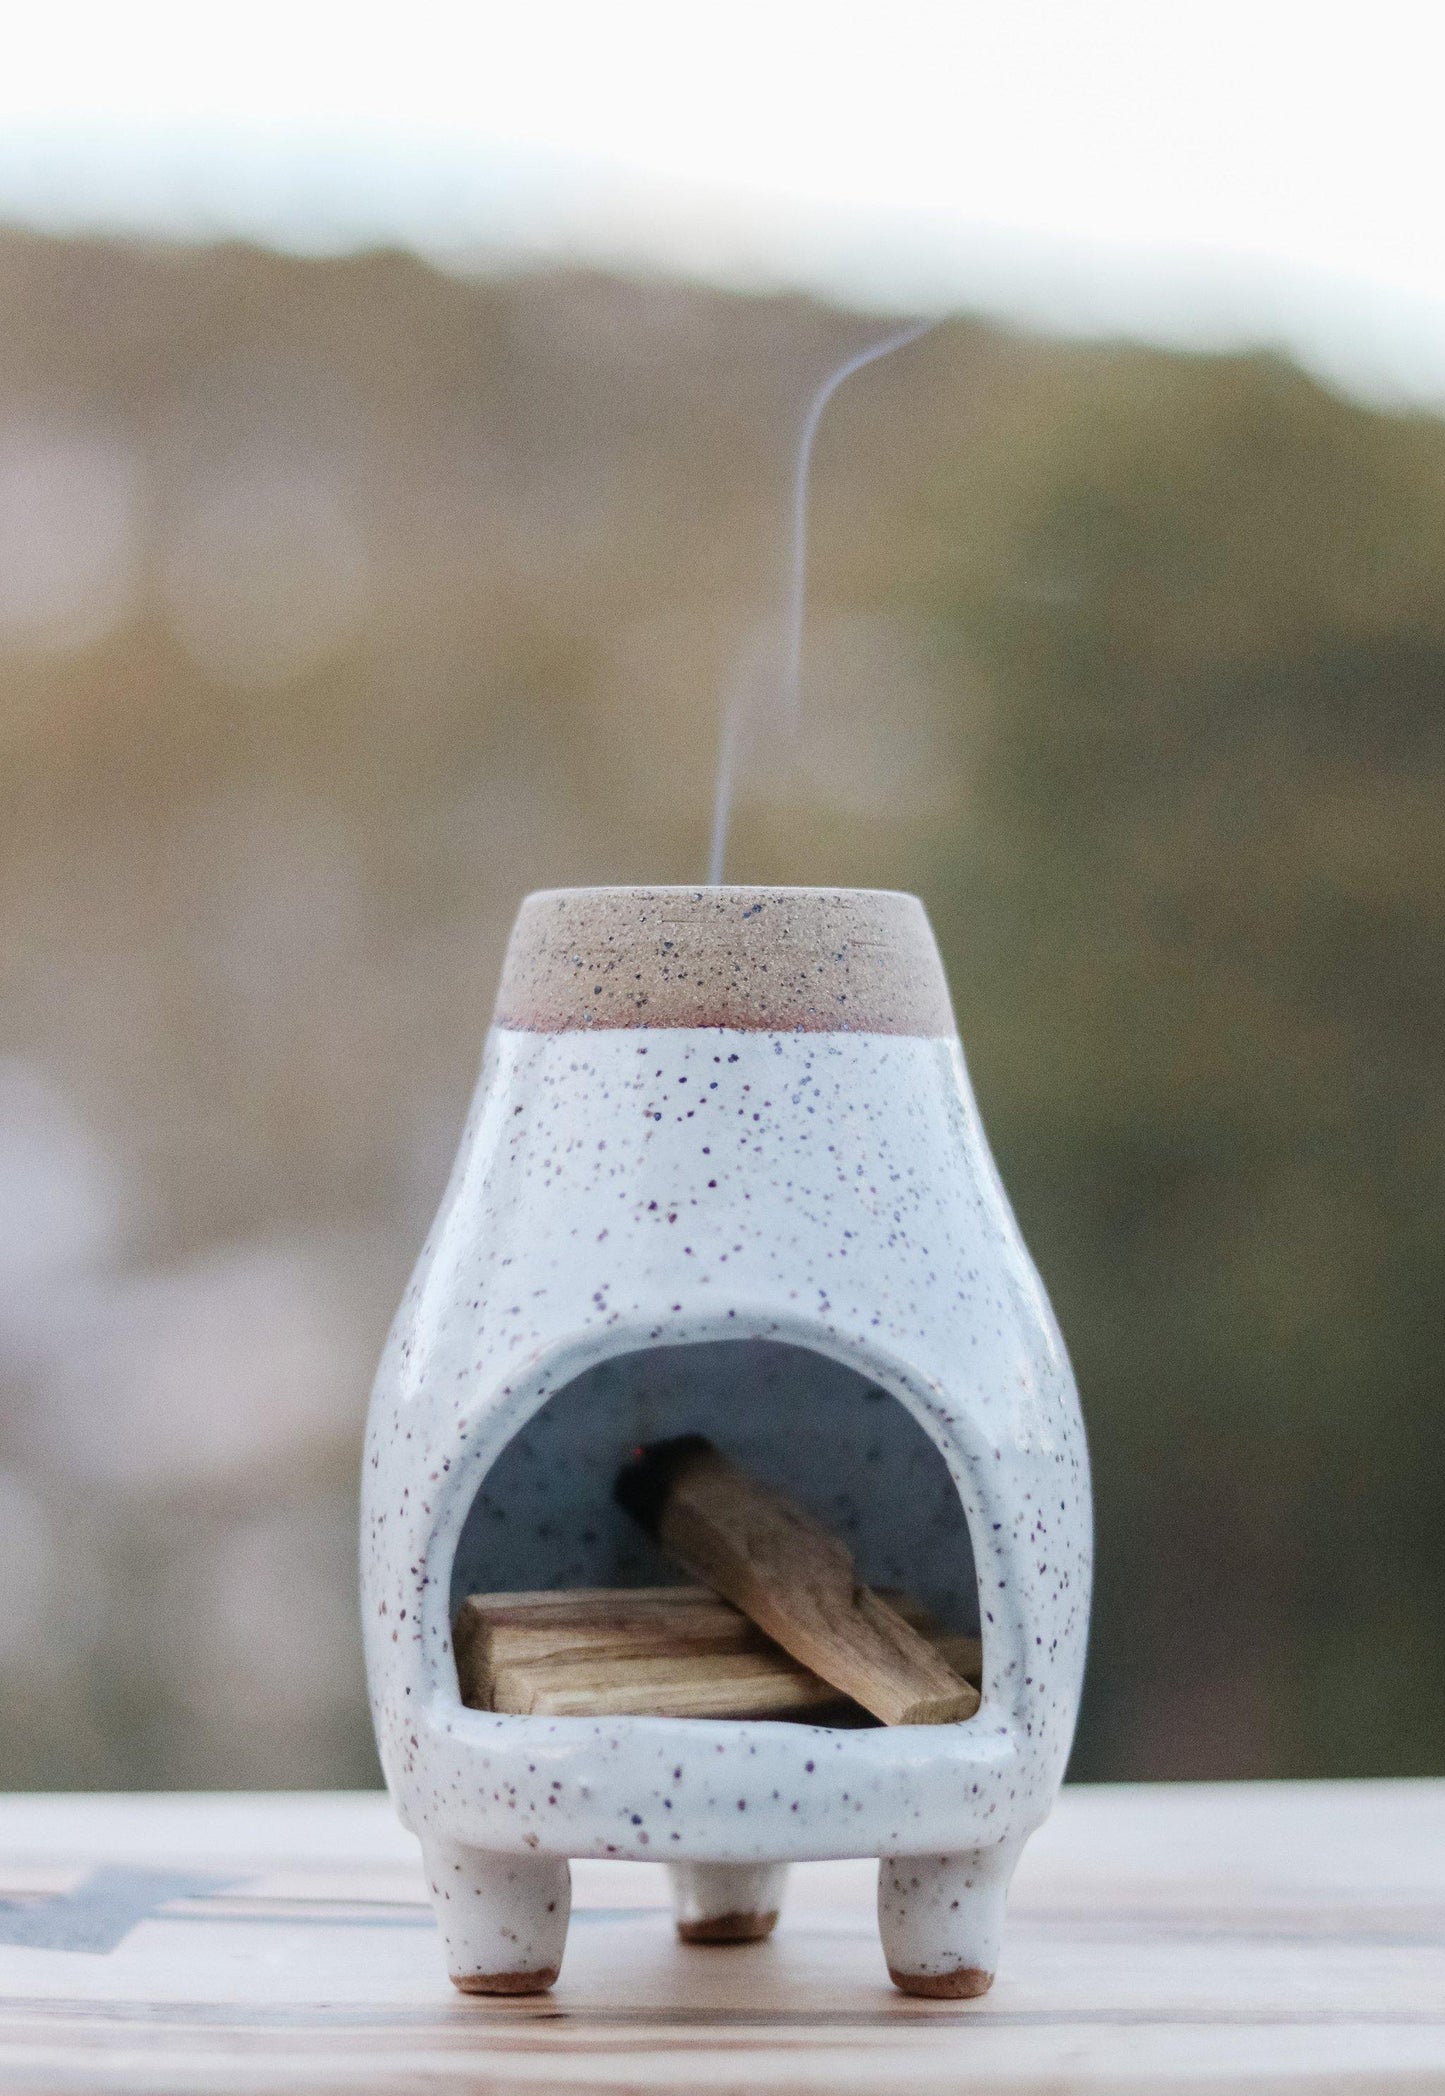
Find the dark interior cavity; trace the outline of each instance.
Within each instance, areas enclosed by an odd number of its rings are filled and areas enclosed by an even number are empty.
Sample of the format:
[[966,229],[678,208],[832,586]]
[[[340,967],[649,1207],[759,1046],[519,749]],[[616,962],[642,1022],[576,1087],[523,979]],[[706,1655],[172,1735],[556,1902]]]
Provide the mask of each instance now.
[[942,1455],[905,1407],[859,1371],[802,1347],[762,1340],[731,1340],[642,1350],[609,1359],[581,1374],[550,1397],[507,1445],[482,1482],[461,1534],[453,1565],[451,1608],[473,1592],[670,1584],[683,1578],[612,1498],[614,1477],[640,1444],[688,1432],[703,1433],[732,1458],[801,1502],[852,1548],[860,1579],[873,1586],[907,1588],[952,1630],[976,1633],[979,1619],[975,1571],[966,1518]]

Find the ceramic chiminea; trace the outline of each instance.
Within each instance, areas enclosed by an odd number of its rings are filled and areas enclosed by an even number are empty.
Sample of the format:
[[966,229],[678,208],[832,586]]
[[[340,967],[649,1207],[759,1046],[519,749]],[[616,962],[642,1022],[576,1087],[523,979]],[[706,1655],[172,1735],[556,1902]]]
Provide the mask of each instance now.
[[[936,946],[918,900],[890,892],[725,888],[557,890],[528,898],[513,932],[476,1098],[440,1211],[392,1330],[372,1398],[363,1489],[363,1598],[371,1696],[386,1779],[403,1820],[420,1838],[452,1977],[467,1992],[531,1992],[553,1982],[564,1954],[573,1856],[663,1861],[671,1867],[678,1919],[694,1937],[775,1913],[788,1860],[879,1856],[879,1929],[892,1978],[910,1993],[975,1995],[994,1974],[1007,1886],[1024,1841],[1051,1808],[1069,1749],[1081,1681],[1090,1583],[1090,1500],[1082,1425],[1064,1346],[990,1157],[970,1090]],[[639,1444],[696,1432],[818,1516],[852,1548],[861,1581],[910,1589],[949,1627],[983,1636],[983,1705],[967,1723],[840,1729],[799,1722],[501,1715],[463,1707],[449,1636],[454,1606],[471,1591],[659,1585],[679,1577],[613,1498],[614,1479]]]

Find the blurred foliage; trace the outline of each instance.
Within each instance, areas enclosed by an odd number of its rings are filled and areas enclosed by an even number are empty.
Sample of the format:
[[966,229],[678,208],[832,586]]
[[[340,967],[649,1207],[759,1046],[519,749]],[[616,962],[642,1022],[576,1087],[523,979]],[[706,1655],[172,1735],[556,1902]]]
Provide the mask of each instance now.
[[1445,865],[1438,820],[1445,774],[1445,624],[1437,573],[1445,544],[1445,435],[1436,424],[1371,418],[1264,359],[1205,364],[1126,356],[1092,375],[1016,523],[1001,587],[959,608],[968,631],[986,630],[999,688],[974,839],[936,872],[975,1069],[1007,1180],[1050,1283],[1085,1394],[1098,1481],[1099,1579],[1091,1690],[1075,1767],[1087,1774],[1390,1773],[1439,1768],[1445,1725],[1445,1413],[1441,1387],[1442,1242]]
[[[569,276],[466,281],[389,254],[336,263],[12,238],[0,242],[0,934],[0,1577],[11,1600],[0,1635],[0,1783],[354,1782],[373,1773],[354,1628],[351,1492],[369,1369],[456,1141],[510,916],[531,885],[701,876],[722,696],[780,600],[791,447],[811,385],[876,328],[802,303]],[[1349,406],[1282,363],[1040,343],[957,322],[839,392],[816,454],[806,736],[797,745],[759,725],[739,782],[732,877],[918,887],[939,926],[985,1121],[1079,1369],[1098,1475],[1099,1605],[1077,1773],[1097,1777],[1436,1771],[1445,1734],[1441,1192],[1445,427]]]

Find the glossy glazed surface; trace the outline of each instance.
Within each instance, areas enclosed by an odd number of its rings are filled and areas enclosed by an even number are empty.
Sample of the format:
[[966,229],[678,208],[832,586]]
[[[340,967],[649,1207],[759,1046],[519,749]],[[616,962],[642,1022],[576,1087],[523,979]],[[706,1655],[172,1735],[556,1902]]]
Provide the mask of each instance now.
[[[840,891],[607,890],[530,897],[519,918],[477,1093],[442,1206],[391,1332],[372,1398],[363,1484],[362,1587],[369,1680],[383,1766],[401,1816],[421,1836],[453,1978],[466,1992],[529,1992],[552,1984],[566,1943],[567,1858],[666,1860],[674,1863],[680,1928],[761,1927],[759,1868],[796,1859],[880,1856],[879,1932],[897,1983],[925,1995],[977,1994],[994,1971],[1007,1884],[1024,1839],[1048,1812],[1064,1770],[1078,1704],[1089,1602],[1091,1509],[1082,1425],[1065,1350],[980,1129],[928,921],[914,898]],[[784,1723],[518,1717],[462,1708],[449,1640],[456,1587],[659,1577],[619,1528],[606,1495],[630,1436],[697,1425],[846,1532],[866,1576],[920,1585],[956,1624],[978,1623],[984,1642],[983,1706],[967,1724],[846,1730]]]
[[[585,1035],[495,1032],[453,1179],[390,1338],[376,1387],[366,1455],[364,1568],[370,1677],[384,1765],[407,1823],[505,1851],[541,1844],[554,1853],[760,1860],[972,1846],[993,1826],[1024,1832],[1044,1814],[1063,1770],[1077,1705],[1088,1603],[1089,1505],[1083,1440],[1067,1357],[982,1140],[957,1042],[890,1036],[633,1029]],[[967,1726],[825,1733],[794,1725],[498,1717],[461,1708],[450,1653],[448,1611],[453,1553],[470,1506],[502,1449],[549,1396],[607,1355],[726,1337],[788,1340],[853,1365],[908,1408],[948,1464],[974,1539],[986,1664],[984,1709]]]

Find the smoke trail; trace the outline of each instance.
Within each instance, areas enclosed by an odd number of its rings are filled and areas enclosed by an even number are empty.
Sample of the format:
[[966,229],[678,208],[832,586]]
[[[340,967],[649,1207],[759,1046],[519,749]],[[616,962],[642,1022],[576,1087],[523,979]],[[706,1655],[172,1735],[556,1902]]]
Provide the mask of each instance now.
[[782,669],[782,689],[785,717],[795,731],[801,720],[801,674],[805,613],[808,496],[812,456],[819,423],[829,401],[844,382],[865,367],[913,343],[938,323],[932,319],[919,322],[852,356],[824,380],[811,401],[801,435],[794,478],[792,520],[790,578]]
[[[915,342],[938,323],[931,318],[914,324],[846,359],[820,385],[810,401],[800,438],[793,483],[789,580],[781,644],[775,663],[782,718],[795,734],[801,722],[801,678],[806,601],[807,521],[811,462],[818,429],[825,408],[841,384],[863,368]],[[749,716],[757,701],[764,661],[756,639],[735,664],[723,710],[707,883],[722,885],[733,793]]]
[[722,885],[734,786],[743,751],[746,729],[757,706],[764,672],[775,660],[774,637],[755,634],[750,642],[736,657],[725,689],[716,777],[708,875],[708,885]]

